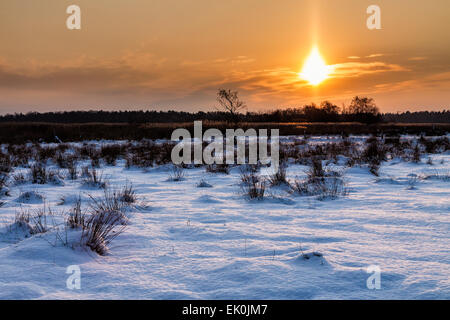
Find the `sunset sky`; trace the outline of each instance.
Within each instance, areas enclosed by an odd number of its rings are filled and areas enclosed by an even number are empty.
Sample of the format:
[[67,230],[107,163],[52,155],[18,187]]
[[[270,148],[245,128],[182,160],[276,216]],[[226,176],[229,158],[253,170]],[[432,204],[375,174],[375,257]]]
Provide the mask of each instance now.
[[[225,0],[0,0],[0,114],[16,112],[80,109],[170,109],[190,111],[214,110],[217,88],[237,89],[251,111],[298,106],[327,99],[339,104],[348,103],[355,94],[373,97],[382,111],[425,110],[450,109],[450,0],[424,0]],[[313,46],[317,46],[323,59],[333,70],[325,81],[314,86],[298,76]],[[80,5],[82,14],[82,30],[66,29],[66,8],[72,4]],[[367,30],[367,7],[372,4],[380,5],[382,30]]]

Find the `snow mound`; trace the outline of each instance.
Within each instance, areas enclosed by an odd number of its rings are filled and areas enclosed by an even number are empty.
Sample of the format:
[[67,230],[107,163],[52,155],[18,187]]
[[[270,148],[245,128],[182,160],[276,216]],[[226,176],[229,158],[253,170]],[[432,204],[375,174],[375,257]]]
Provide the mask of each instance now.
[[44,197],[40,194],[34,191],[27,191],[22,193],[21,193],[17,199],[16,200],[17,202],[22,203],[36,204],[43,203]]

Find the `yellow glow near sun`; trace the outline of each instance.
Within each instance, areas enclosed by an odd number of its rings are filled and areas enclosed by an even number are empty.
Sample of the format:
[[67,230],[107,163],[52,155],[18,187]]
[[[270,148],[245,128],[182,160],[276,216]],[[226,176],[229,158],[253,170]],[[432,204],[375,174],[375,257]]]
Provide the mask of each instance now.
[[327,79],[330,72],[330,68],[325,62],[321,56],[317,46],[314,46],[309,56],[306,60],[302,70],[298,77],[309,82],[310,84],[315,86]]

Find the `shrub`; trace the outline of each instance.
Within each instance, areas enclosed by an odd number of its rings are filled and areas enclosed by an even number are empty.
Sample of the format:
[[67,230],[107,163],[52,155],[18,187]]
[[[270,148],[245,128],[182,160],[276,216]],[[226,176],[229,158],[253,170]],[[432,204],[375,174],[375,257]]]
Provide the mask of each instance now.
[[309,169],[307,173],[309,180],[315,180],[313,179],[321,178],[325,176],[325,172],[322,165],[322,161],[316,158],[313,158]]
[[260,171],[261,164],[259,162],[256,164],[244,164],[240,166],[240,170],[242,174],[242,172],[253,173],[258,173],[259,169]]
[[21,185],[26,183],[27,181],[25,175],[22,173],[16,173],[18,174],[14,174],[13,177],[14,185]]
[[7,154],[3,154],[0,150],[0,173],[7,173],[11,172],[12,168],[12,162],[11,157]]
[[334,176],[324,177],[323,179],[307,180],[296,180],[291,186],[294,192],[302,196],[317,196],[317,200],[335,199],[340,196],[344,196],[348,194],[348,190],[345,182],[342,178]]
[[47,175],[47,181],[52,184],[55,185],[62,185],[64,184],[61,176],[59,171],[57,170],[48,170]]
[[312,195],[308,187],[308,182],[303,180],[295,180],[291,185],[292,190],[298,194],[302,196]]
[[325,179],[324,183],[320,183],[315,186],[316,189],[315,192],[318,196],[318,200],[335,199],[341,196],[345,196],[349,193],[345,183],[343,179],[336,177],[330,177]]
[[91,174],[90,175],[89,166],[84,166],[82,167],[81,176],[83,178],[89,178]]
[[91,158],[91,166],[94,168],[99,168],[100,166],[100,158],[97,154],[93,154]]
[[373,174],[373,175],[378,177],[379,175],[379,171],[380,165],[377,163],[369,163],[369,172]]
[[119,194],[115,192],[107,192],[105,189],[105,196],[101,199],[95,199],[91,196],[92,202],[90,208],[90,213],[82,210],[80,197],[76,202],[70,214],[66,219],[66,225],[71,228],[76,229],[81,229],[80,245],[89,247],[93,251],[100,255],[105,255],[108,251],[108,246],[112,240],[122,233],[125,229],[126,225],[123,212],[124,204],[119,199]]
[[374,168],[370,171],[373,173],[378,171],[376,168],[380,166],[381,162],[386,160],[386,150],[376,136],[371,136],[366,142],[367,146],[362,155],[362,159],[369,164],[369,168]]
[[[81,243],[100,255],[105,255],[108,250],[108,246],[111,241],[125,230],[128,220],[123,211],[126,205],[123,201],[120,200],[120,196],[118,192],[105,190],[104,198],[100,199],[95,199],[91,197],[92,201],[90,206],[92,212],[90,216],[86,218],[82,213],[76,213],[80,216],[83,217]],[[75,210],[79,210],[77,206]]]
[[49,230],[47,219],[49,217],[53,217],[53,213],[50,208],[48,210],[44,205],[43,209],[39,209],[31,213],[21,211],[20,213],[16,213],[15,218],[14,224],[22,228],[27,230],[30,235],[45,233]]
[[115,215],[120,216],[120,220],[115,221],[125,226],[128,222],[128,219],[124,213],[125,208],[129,205],[121,199],[121,192],[114,190],[109,190],[105,189],[103,198],[99,199],[96,199],[91,196],[90,195],[91,201],[90,207],[94,215],[103,216],[107,213],[111,215]]
[[415,175],[411,175],[408,179],[408,188],[406,189],[411,190],[415,190],[416,188],[416,186],[418,182],[418,177]]
[[76,162],[73,162],[68,165],[68,175],[71,180],[76,180],[78,176],[78,172],[76,164]]
[[197,187],[202,188],[209,188],[213,187],[212,185],[207,182],[204,178],[202,178],[197,185]]
[[220,173],[229,174],[230,168],[231,167],[227,164],[214,164],[210,165],[207,165],[206,167],[206,171],[212,173]]
[[45,206],[43,207],[45,208],[36,210],[31,216],[30,214],[30,222],[32,226],[32,234],[36,234],[45,233],[49,230],[47,222],[47,217],[50,216],[54,216],[50,208],[47,213],[46,208]]
[[8,188],[6,188],[8,177],[9,176],[5,173],[0,173],[0,196],[5,196],[9,195],[9,191]]
[[119,195],[119,200],[127,204],[135,203],[137,199],[137,197],[134,189],[132,185],[133,184],[127,184],[120,190]]
[[96,188],[105,189],[107,185],[106,181],[104,181],[102,172],[99,174],[97,170],[93,167],[89,172],[89,168],[85,169],[87,167],[83,167],[83,177],[84,175],[83,185],[89,187]]
[[102,146],[100,151],[100,155],[105,161],[108,165],[113,165],[113,167],[116,163],[116,161],[122,154],[122,148],[120,144],[109,144],[111,145],[106,145]]
[[328,169],[328,170],[323,169],[321,161],[314,158],[307,173],[307,178],[304,180],[296,180],[290,185],[292,190],[299,195],[304,196],[317,196],[318,200],[335,199],[339,196],[345,196],[348,192],[345,181],[342,177],[342,173],[340,172]]
[[65,169],[66,169],[74,165],[75,160],[74,156],[70,155],[65,155],[64,153],[60,152],[58,152],[55,158],[55,161],[60,168]]
[[275,186],[283,184],[288,184],[286,173],[286,167],[287,167],[283,162],[279,167],[277,172],[270,176],[269,178],[269,182],[271,186]]
[[33,184],[46,184],[48,176],[47,175],[47,171],[46,166],[40,163],[36,163],[30,167],[30,172],[31,180]]
[[73,229],[78,228],[80,228],[84,226],[87,219],[86,217],[86,213],[81,210],[81,198],[79,198],[76,202],[74,207],[67,218],[66,219],[66,225]]
[[108,246],[112,240],[122,233],[125,229],[124,225],[117,227],[122,219],[122,216],[116,212],[106,211],[98,211],[87,218],[82,227],[82,231],[80,243],[88,247],[93,251],[101,255],[105,255],[108,251]]
[[264,180],[260,181],[259,177],[253,174],[248,177],[250,177],[248,182],[243,184],[241,187],[243,191],[244,194],[250,199],[255,199],[260,200],[264,199],[266,182]]
[[169,172],[169,176],[168,180],[171,181],[176,181],[176,182],[184,180],[184,169],[180,166],[173,165],[171,168],[171,171]]
[[445,172],[435,171],[435,173],[433,174],[426,175],[421,178],[424,180],[436,180],[443,181],[447,182],[450,181],[450,172]]
[[14,225],[18,226],[19,227],[24,230],[26,230],[28,234],[32,234],[32,228],[29,223],[30,223],[30,215],[28,212],[24,212],[23,211],[19,212],[16,212],[15,215]]
[[43,202],[44,197],[40,194],[34,191],[28,191],[21,193],[17,199],[17,202],[24,203],[39,203]]
[[419,144],[416,144],[414,148],[412,158],[412,162],[416,163],[420,163],[421,159],[421,152]]

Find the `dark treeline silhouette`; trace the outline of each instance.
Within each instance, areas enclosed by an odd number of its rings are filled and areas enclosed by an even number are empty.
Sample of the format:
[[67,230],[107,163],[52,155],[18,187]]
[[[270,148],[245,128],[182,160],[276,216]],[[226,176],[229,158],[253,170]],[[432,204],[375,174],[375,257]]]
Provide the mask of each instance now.
[[410,123],[450,123],[450,110],[445,110],[441,111],[427,111],[411,112],[409,111],[401,113],[387,113],[382,115],[383,121],[387,122]]
[[366,97],[354,97],[349,106],[341,108],[328,101],[324,101],[320,105],[310,104],[302,107],[282,109],[264,112],[252,112],[242,113],[238,112],[246,106],[238,97],[236,92],[228,90],[219,90],[218,99],[222,107],[220,111],[201,112],[192,113],[180,111],[156,111],[152,110],[128,111],[72,111],[40,113],[36,112],[8,114],[0,117],[0,122],[26,122],[74,124],[78,123],[170,123],[191,122],[195,120],[211,121],[244,122],[358,122],[369,124],[371,123],[388,122],[411,123],[450,123],[450,111],[446,110],[438,112],[428,111],[381,114],[373,99]]
[[[200,112],[192,113],[176,111],[104,111],[82,111],[52,112],[40,113],[36,112],[8,114],[0,117],[0,122],[38,122],[61,123],[158,123],[185,122],[191,122],[195,120],[214,121],[220,121],[229,120],[230,116],[229,113],[217,111],[211,112]],[[377,116],[347,113],[336,113],[321,109],[308,106],[302,108],[291,108],[259,113],[253,112],[249,112],[239,115],[239,120],[246,122],[351,122],[355,121],[360,122],[376,122],[421,123],[450,123],[450,110],[438,111],[429,111],[394,113],[385,113]]]

